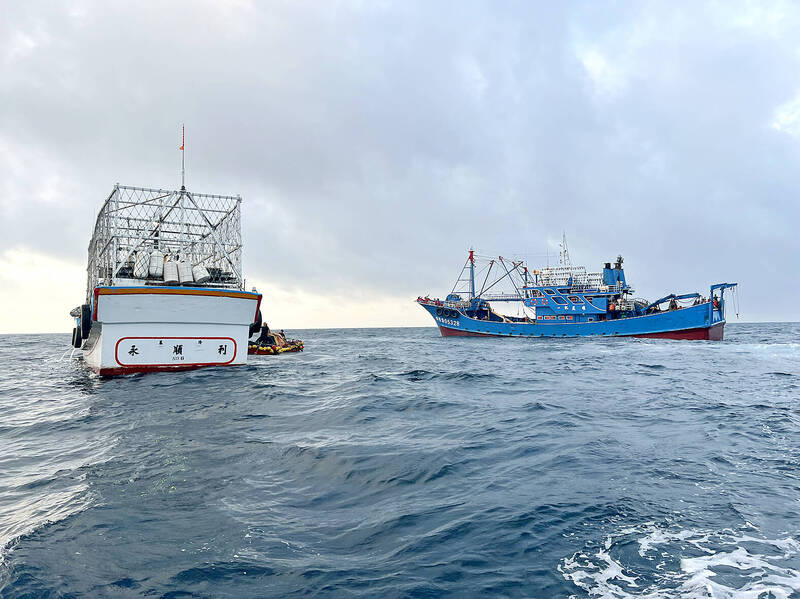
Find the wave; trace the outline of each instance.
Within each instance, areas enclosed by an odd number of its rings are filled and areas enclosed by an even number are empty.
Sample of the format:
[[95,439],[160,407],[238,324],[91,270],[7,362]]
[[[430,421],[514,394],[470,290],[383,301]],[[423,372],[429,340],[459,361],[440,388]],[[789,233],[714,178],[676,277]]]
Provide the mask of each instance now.
[[93,504],[93,497],[87,490],[87,485],[82,482],[72,488],[57,492],[50,492],[29,500],[29,496],[15,503],[5,503],[5,513],[0,512],[0,520],[4,520],[8,523],[0,528],[0,568],[4,564],[9,554],[20,540],[33,534],[38,530],[48,525],[65,520],[70,517],[83,511]]
[[466,381],[489,380],[497,378],[497,375],[492,373],[479,373],[467,371],[445,372],[432,372],[421,369],[417,369],[400,373],[398,376],[405,379],[413,381],[435,380],[438,379],[449,381]]

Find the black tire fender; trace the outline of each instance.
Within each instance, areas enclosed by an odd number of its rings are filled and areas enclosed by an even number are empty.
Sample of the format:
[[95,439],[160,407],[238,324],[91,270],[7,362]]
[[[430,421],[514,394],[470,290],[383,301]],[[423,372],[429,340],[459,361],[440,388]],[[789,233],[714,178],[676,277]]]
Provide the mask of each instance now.
[[251,337],[257,332],[261,329],[263,322],[262,314],[260,308],[259,308],[256,314],[256,318],[254,322],[250,325],[249,330],[249,337]]
[[80,334],[81,340],[88,339],[92,324],[92,312],[91,307],[87,304],[81,305]]
[[80,348],[82,341],[80,331],[77,327],[74,327],[72,334],[72,346],[75,348]]

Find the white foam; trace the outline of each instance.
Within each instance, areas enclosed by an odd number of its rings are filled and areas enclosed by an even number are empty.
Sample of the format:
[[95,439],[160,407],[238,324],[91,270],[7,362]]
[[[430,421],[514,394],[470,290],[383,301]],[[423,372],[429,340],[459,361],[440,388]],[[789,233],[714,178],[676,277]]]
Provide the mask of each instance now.
[[[605,537],[600,549],[578,552],[562,560],[558,568],[563,576],[592,597],[607,599],[678,599],[788,599],[800,592],[800,571],[782,563],[800,553],[800,542],[792,538],[769,539],[739,534],[729,530],[717,532],[683,529],[647,523],[639,526],[622,528],[619,533]],[[639,544],[639,557],[647,558],[648,562],[625,564],[619,550],[634,541]]]
[[687,540],[691,535],[691,531],[685,529],[672,534],[666,531],[656,529],[638,540],[639,546],[639,555],[643,557],[656,545],[660,545],[677,540]]

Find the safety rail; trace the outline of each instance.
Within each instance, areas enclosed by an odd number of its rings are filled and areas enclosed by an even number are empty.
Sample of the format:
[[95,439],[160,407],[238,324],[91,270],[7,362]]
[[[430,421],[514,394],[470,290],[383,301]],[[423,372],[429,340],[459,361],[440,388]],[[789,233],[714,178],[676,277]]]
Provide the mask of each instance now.
[[244,289],[241,265],[241,197],[194,193],[182,188],[178,190],[151,189],[116,185],[105,201],[98,215],[88,250],[88,263],[87,298],[90,299],[94,288],[99,285],[113,285],[135,281],[139,284],[162,284],[147,274],[146,256],[154,254],[188,263],[190,267],[203,267],[209,276],[202,284],[231,288]]

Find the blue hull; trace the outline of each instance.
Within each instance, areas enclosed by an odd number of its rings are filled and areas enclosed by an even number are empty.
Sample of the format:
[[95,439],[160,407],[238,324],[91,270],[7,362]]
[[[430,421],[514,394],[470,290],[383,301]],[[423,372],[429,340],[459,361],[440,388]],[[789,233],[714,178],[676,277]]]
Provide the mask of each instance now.
[[720,310],[714,309],[710,302],[684,308],[640,316],[588,322],[516,322],[473,319],[453,309],[444,310],[447,314],[437,315],[437,307],[442,313],[442,306],[420,302],[421,306],[429,312],[439,327],[442,336],[497,336],[520,337],[605,337],[626,336],[677,339],[701,339],[722,340],[725,321]]

